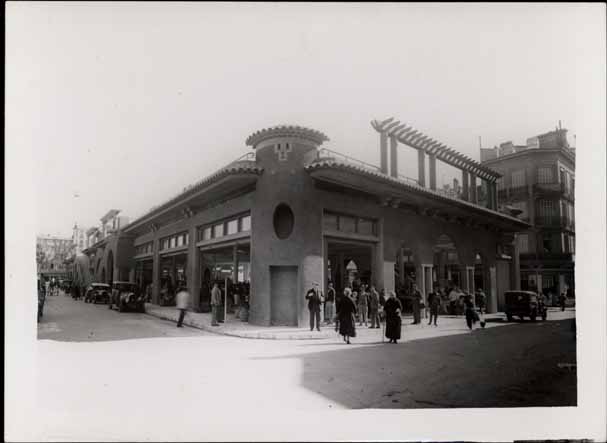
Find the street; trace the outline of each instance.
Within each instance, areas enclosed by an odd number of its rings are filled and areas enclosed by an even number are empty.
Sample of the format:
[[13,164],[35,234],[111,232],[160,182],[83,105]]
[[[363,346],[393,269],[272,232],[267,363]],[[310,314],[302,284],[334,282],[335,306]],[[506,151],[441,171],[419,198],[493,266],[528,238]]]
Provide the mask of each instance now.
[[259,408],[275,407],[277,402],[297,409],[320,408],[442,408],[465,407],[566,406],[576,405],[575,336],[571,326],[574,311],[550,311],[549,322],[518,323],[467,332],[410,340],[394,345],[369,340],[347,346],[339,339],[287,341],[246,339],[221,336],[187,327],[177,329],[174,323],[138,313],[119,313],[103,305],[92,305],[61,295],[48,298],[43,319],[39,325],[40,406],[50,405],[55,413],[99,413],[110,405],[113,412],[138,410],[145,415],[157,413],[164,405],[196,403],[199,398],[211,396],[218,408],[229,407],[236,397],[241,405]]

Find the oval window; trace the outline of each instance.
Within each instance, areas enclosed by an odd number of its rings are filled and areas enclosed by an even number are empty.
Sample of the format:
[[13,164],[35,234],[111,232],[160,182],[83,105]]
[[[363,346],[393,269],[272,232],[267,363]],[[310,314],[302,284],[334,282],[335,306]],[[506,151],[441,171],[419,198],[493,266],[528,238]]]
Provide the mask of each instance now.
[[293,230],[294,224],[294,215],[291,209],[288,205],[284,204],[279,204],[274,211],[274,215],[273,219],[274,229],[276,234],[279,239],[284,239],[288,238],[291,234]]

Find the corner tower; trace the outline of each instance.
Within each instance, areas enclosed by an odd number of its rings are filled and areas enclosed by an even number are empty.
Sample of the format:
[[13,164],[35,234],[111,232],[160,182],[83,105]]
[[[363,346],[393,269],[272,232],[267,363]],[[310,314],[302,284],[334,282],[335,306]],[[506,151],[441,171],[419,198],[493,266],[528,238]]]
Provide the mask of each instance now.
[[251,299],[250,322],[255,324],[303,326],[309,322],[309,316],[304,297],[305,291],[315,282],[322,283],[323,273],[322,229],[322,209],[317,202],[313,180],[304,169],[305,165],[316,158],[320,145],[330,139],[321,132],[300,126],[281,125],[257,131],[247,138],[246,144],[256,150],[256,162],[265,169],[257,183],[252,214],[251,259]]

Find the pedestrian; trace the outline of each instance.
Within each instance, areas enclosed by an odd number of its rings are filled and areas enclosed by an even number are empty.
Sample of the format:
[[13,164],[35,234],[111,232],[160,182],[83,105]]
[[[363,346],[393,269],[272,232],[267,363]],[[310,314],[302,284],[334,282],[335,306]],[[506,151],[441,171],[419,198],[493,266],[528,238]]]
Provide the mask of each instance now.
[[212,326],[219,326],[218,319],[218,312],[221,305],[221,292],[219,288],[217,283],[214,283],[213,287],[211,291],[211,299],[212,321]]
[[390,340],[389,343],[396,343],[401,337],[401,319],[402,305],[400,301],[398,300],[394,291],[390,291],[389,297],[386,301],[384,308],[386,319],[386,325],[385,336]]
[[565,292],[563,291],[559,297],[559,304],[561,308],[561,311],[565,311],[567,297]]
[[335,316],[334,311],[334,305],[336,296],[336,292],[334,288],[332,283],[329,283],[326,297],[325,302],[325,322],[329,325],[331,325],[333,321]]
[[477,321],[478,315],[475,311],[473,302],[472,297],[469,295],[463,298],[465,309],[465,314],[466,322],[468,327],[472,332],[474,323]]
[[423,301],[423,297],[416,284],[414,284],[413,287],[412,296],[413,324],[421,324],[421,306]]
[[184,286],[179,286],[176,296],[176,306],[179,311],[179,317],[177,327],[182,327],[185,314],[190,302],[190,294]]
[[434,292],[429,294],[428,300],[430,311],[430,320],[428,325],[431,325],[434,318],[434,326],[437,326],[437,320],[441,304],[441,299],[439,294]]
[[339,332],[343,339],[348,344],[350,344],[350,338],[356,336],[355,324],[356,306],[353,300],[353,295],[350,289],[346,288],[344,291],[344,295],[341,299],[338,308],[337,316],[339,325]]
[[364,286],[362,286],[361,291],[358,297],[357,304],[357,310],[359,314],[359,326],[362,326],[363,322],[366,327],[367,325],[368,299],[368,295]]
[[46,280],[44,284],[45,288],[45,296],[50,296],[50,281],[48,280]]
[[457,313],[457,304],[459,295],[457,289],[457,287],[454,287],[449,290],[448,289],[449,305],[449,314],[452,315],[456,315]]
[[481,314],[484,314],[486,311],[486,296],[482,289],[480,287],[476,289],[476,303],[478,307]]
[[379,295],[374,287],[372,285],[369,296],[370,320],[371,324],[370,328],[380,328],[379,307],[380,300]]
[[321,306],[323,302],[323,297],[317,282],[314,282],[313,287],[306,294],[305,299],[308,300],[308,306],[310,318],[310,329],[312,332],[316,326],[317,331],[320,331],[320,312]]

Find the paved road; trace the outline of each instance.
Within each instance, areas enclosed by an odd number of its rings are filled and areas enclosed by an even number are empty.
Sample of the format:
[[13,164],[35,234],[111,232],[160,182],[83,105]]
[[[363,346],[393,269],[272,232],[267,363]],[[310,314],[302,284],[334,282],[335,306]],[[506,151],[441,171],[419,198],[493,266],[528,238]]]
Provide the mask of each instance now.
[[38,327],[38,338],[65,341],[108,341],[143,338],[164,337],[181,337],[207,335],[204,331],[186,327],[178,329],[174,323],[157,319],[144,314],[127,312],[120,313],[116,310],[110,310],[107,305],[85,303],[82,299],[76,300],[62,294],[57,296],[51,296],[46,298],[43,317]]
[[[198,404],[201,398],[212,398],[216,411],[230,411],[236,400],[240,407],[263,410],[281,405],[288,408],[318,410],[372,408],[443,408],[466,407],[563,406],[577,404],[574,311],[550,312],[550,321],[516,323],[467,333],[460,318],[452,321],[460,326],[439,336],[409,335],[409,339],[396,345],[374,341],[345,345],[340,339],[289,341],[256,340],[221,336],[190,328],[177,329],[175,324],[142,314],[111,311],[104,305],[92,305],[61,295],[48,299],[43,320],[39,327],[40,406],[59,414],[47,426],[81,426],[89,421],[69,420],[73,414],[88,414],[92,417],[104,416],[102,423],[120,423],[122,410],[138,412],[132,423],[162,420],[163,405]],[[197,407],[184,410],[184,422],[201,420]],[[139,439],[140,433],[127,436]]]

